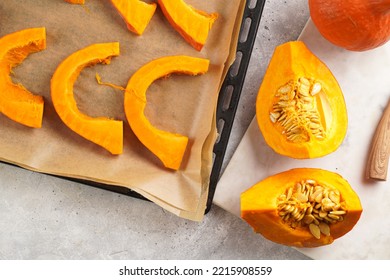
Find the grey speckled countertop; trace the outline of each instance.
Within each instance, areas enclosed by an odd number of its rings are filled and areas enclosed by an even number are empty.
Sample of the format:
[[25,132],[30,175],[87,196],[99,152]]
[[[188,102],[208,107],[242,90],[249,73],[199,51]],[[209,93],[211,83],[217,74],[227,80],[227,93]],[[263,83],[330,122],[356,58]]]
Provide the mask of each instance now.
[[[308,259],[305,255],[291,248],[274,244],[255,234],[245,222],[214,205],[201,223],[196,223],[179,218],[151,203],[54,177],[37,173],[0,163],[0,259]],[[225,159],[225,167],[254,115],[254,101],[264,73],[275,46],[286,41],[295,40],[299,35],[309,17],[307,0],[268,0],[265,5],[263,14],[237,113]]]

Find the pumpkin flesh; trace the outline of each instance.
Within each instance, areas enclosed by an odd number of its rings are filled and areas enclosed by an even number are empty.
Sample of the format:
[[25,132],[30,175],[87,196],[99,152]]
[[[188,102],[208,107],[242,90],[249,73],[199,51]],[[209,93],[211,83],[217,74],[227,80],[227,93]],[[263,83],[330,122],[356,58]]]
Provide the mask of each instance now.
[[141,142],[162,161],[165,167],[175,170],[179,170],[188,141],[188,137],[179,134],[161,130],[153,126],[145,116],[144,111],[147,103],[146,94],[148,87],[156,80],[167,76],[173,73],[177,73],[189,75],[205,74],[208,70],[209,62],[207,59],[196,58],[187,56],[167,56],[151,61],[139,69],[130,79],[126,87],[124,104],[126,117],[132,130]]
[[128,29],[138,35],[142,35],[154,14],[158,4],[152,3],[148,3],[138,0],[111,0],[113,5],[125,21]]
[[11,78],[12,68],[20,64],[29,54],[46,49],[46,32],[45,28],[32,28],[19,31],[6,35],[0,39],[0,112],[15,121],[29,127],[38,128],[42,127],[42,122],[44,106],[44,101],[42,96],[35,95],[30,92],[20,84],[13,83]]
[[297,41],[283,44],[276,48],[266,72],[256,100],[256,116],[259,127],[268,145],[279,154],[295,158],[312,158],[324,156],[336,150],[341,144],[346,134],[348,121],[344,97],[336,79],[328,68],[307,48],[303,42]]
[[123,150],[123,125],[122,121],[113,120],[105,117],[100,117],[96,118],[88,116],[79,111],[74,96],[73,87],[76,80],[80,73],[85,67],[94,65],[98,63],[109,64],[112,57],[119,55],[119,43],[104,43],[91,45],[72,54],[63,61],[57,68],[51,80],[51,95],[53,104],[56,111],[63,122],[72,130],[83,137],[101,146],[113,154],[121,154]]
[[193,46],[196,50],[201,51],[207,40],[210,31],[214,23],[218,17],[218,14],[216,13],[209,14],[203,11],[198,10],[187,4],[182,0],[173,1],[169,0],[158,0],[158,3],[162,10],[165,16],[169,22],[174,28],[189,44]]
[[[362,207],[358,196],[345,179],[335,173],[324,170],[312,168],[297,168],[271,176],[259,182],[249,189],[241,194],[241,215],[243,219],[251,225],[255,232],[262,234],[266,238],[277,243],[289,246],[300,247],[316,247],[330,244],[336,239],[341,237],[353,229],[360,218],[362,211]],[[317,214],[312,210],[309,215],[309,208],[304,208],[311,203],[309,193],[307,197],[310,200],[300,203],[294,197],[294,207],[299,210],[295,215],[301,219],[298,223],[293,217],[293,212],[290,213],[289,219],[284,217],[282,211],[289,212],[280,206],[281,199],[285,199],[290,189],[294,189],[290,199],[291,202],[295,194],[297,184],[301,184],[308,181],[314,185],[336,190],[340,193],[339,202],[344,206],[326,211],[328,215],[321,218],[319,214],[322,208],[318,209]],[[321,233],[319,238],[314,236],[309,229],[309,224],[314,222],[314,220],[309,221],[307,216],[317,216],[316,220],[320,223],[326,223],[330,229],[328,234]],[[342,211],[346,212],[338,221],[328,218],[336,211]],[[331,200],[321,194],[320,204],[324,199]],[[335,202],[332,207],[337,207]],[[314,187],[311,193],[311,196],[314,192]]]

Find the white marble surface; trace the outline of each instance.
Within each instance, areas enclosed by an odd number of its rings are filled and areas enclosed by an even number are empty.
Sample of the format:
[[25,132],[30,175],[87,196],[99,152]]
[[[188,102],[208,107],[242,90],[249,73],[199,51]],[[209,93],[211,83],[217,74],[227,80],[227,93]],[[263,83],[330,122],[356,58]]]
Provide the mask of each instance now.
[[386,217],[390,206],[387,202],[390,198],[389,181],[370,181],[365,178],[366,159],[369,153],[372,138],[384,108],[390,100],[390,43],[371,51],[363,52],[350,52],[334,46],[325,40],[318,32],[310,20],[300,38],[322,61],[326,63],[337,79],[343,91],[347,107],[349,122],[347,134],[343,143],[336,152],[321,158],[306,160],[297,160],[278,155],[267,146],[254,119],[235,153],[219,183],[215,196],[215,203],[238,216],[240,211],[239,199],[240,193],[264,178],[283,171],[298,167],[311,167],[320,168],[339,173],[347,180],[359,195],[364,209],[360,220],[353,230],[330,245],[319,248],[299,250],[312,258],[317,259],[390,259],[390,220]]
[[[0,163],[0,259],[307,259],[308,257],[294,249],[272,243],[254,234],[248,225],[234,215],[215,205],[200,224],[179,218],[151,203],[46,175],[37,173]],[[274,48],[277,44],[297,38],[308,18],[307,0],[271,0],[266,2],[264,11],[236,118],[226,156],[225,167],[254,115],[253,103],[266,66]]]

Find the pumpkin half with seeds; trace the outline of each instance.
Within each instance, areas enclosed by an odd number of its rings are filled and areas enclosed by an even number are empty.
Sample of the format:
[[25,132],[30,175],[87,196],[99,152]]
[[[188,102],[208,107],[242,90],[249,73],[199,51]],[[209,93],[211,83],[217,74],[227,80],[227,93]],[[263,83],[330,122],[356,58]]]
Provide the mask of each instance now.
[[361,217],[362,209],[359,197],[346,180],[336,173],[320,169],[310,168],[296,168],[271,176],[259,182],[241,194],[241,216],[247,223],[253,227],[254,231],[261,234],[267,239],[280,244],[296,247],[317,247],[330,244],[336,239],[351,231]]
[[321,157],[335,151],[341,144],[346,134],[348,123],[346,107],[342,91],[336,79],[326,65],[309,50],[302,41],[292,41],[281,45],[276,48],[270,62],[259,90],[256,102],[256,111],[257,121],[267,144],[276,152],[289,157],[301,159]]

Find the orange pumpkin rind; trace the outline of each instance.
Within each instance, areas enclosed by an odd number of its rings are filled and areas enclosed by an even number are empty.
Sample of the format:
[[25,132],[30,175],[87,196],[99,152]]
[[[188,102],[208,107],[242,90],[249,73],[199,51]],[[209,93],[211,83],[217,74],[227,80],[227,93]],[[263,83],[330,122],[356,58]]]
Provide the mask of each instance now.
[[[359,220],[363,210],[359,197],[346,180],[336,173],[320,169],[312,168],[296,168],[270,176],[256,184],[241,194],[241,217],[252,227],[255,232],[276,243],[294,247],[317,247],[331,244],[335,240],[343,236],[352,230]],[[310,202],[293,204],[289,209],[278,209],[278,205],[280,200],[280,195],[287,193],[290,188],[294,188],[297,185],[308,179],[311,183],[322,186],[327,186],[338,190],[343,201],[346,211],[341,221],[334,221],[326,216],[333,223],[328,223],[329,229],[329,233],[325,234],[321,232],[319,236],[315,237],[310,231],[308,222],[315,224],[311,217],[308,217],[313,221],[308,221],[307,217],[313,214],[309,214],[300,216],[301,206]],[[289,215],[298,217],[302,223],[293,226],[281,217],[281,211],[289,211],[292,210]],[[320,214],[316,214],[318,223],[326,221],[325,218],[320,218]],[[300,210],[295,214],[295,209]]]
[[112,3],[126,23],[128,29],[138,35],[142,35],[149,23],[154,14],[157,7],[157,3],[148,3],[138,0],[111,0]]
[[167,56],[151,61],[139,69],[130,79],[126,88],[124,106],[126,117],[132,130],[141,142],[154,154],[161,160],[165,167],[175,170],[179,170],[188,142],[188,137],[179,134],[161,130],[153,126],[147,118],[144,113],[147,101],[146,94],[148,87],[156,80],[160,78],[165,77],[173,73],[178,73],[192,75],[204,74],[208,71],[209,63],[207,59],[198,58],[186,56]]
[[390,40],[390,0],[371,1],[359,0],[346,0],[342,1],[336,0],[308,0],[310,15],[314,24],[323,37],[335,45],[353,51],[367,51],[381,46]]
[[51,80],[51,96],[54,107],[61,120],[72,130],[86,139],[104,148],[114,155],[121,154],[123,150],[123,122],[103,117],[94,118],[86,115],[79,111],[74,97],[73,86],[79,74],[85,67],[94,65],[98,63],[109,64],[112,57],[119,55],[119,43],[116,42],[112,43],[104,43],[91,45],[72,54],[65,59],[61,63],[57,68]]
[[46,30],[43,28],[32,28],[19,31],[6,35],[0,39],[0,112],[15,121],[29,127],[38,128],[42,127],[42,122],[44,106],[44,101],[42,96],[34,95],[20,84],[14,84],[11,79],[10,75],[13,67],[21,63],[29,54],[46,49]]
[[192,46],[197,50],[201,51],[207,40],[210,31],[214,23],[218,19],[218,14],[216,13],[209,14],[203,11],[198,10],[187,4],[182,0],[173,1],[167,0],[158,0],[158,3],[162,10],[165,16],[169,22],[180,35]]

